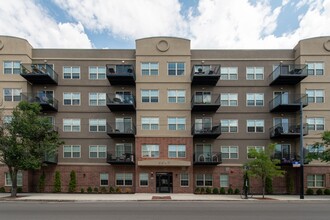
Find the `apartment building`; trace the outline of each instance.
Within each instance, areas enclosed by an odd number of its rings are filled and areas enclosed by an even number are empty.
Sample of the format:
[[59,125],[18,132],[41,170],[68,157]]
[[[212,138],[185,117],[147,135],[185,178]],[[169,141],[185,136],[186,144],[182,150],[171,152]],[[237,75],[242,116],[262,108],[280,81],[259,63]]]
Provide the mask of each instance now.
[[[252,148],[263,150],[271,143],[277,143],[274,157],[281,160],[281,167],[287,171],[286,177],[274,179],[273,186],[275,193],[286,193],[290,181],[297,194],[299,190],[299,169],[292,164],[300,159],[300,102],[303,106],[303,146],[307,151],[315,141],[319,141],[322,132],[330,129],[330,107],[329,103],[330,83],[330,37],[320,37],[301,40],[294,49],[272,50],[196,50],[190,48],[190,40],[171,37],[153,37],[136,40],[136,48],[131,50],[99,49],[52,49],[34,48],[24,39],[0,35],[0,96],[3,122],[10,121],[11,112],[20,100],[40,103],[43,115],[53,123],[65,144],[59,147],[56,157],[46,158],[41,169],[34,171],[22,171],[17,178],[24,191],[36,191],[41,173],[46,175],[46,192],[53,192],[55,171],[61,172],[62,191],[67,193],[70,173],[73,169],[77,176],[77,189],[119,187],[123,192],[168,193],[193,193],[197,187],[243,188],[243,163],[254,158],[248,158],[248,151]],[[305,165],[305,188],[330,188],[330,164],[313,161]],[[0,186],[9,190],[11,183],[6,166],[0,164]],[[259,190],[255,180],[255,191]]]

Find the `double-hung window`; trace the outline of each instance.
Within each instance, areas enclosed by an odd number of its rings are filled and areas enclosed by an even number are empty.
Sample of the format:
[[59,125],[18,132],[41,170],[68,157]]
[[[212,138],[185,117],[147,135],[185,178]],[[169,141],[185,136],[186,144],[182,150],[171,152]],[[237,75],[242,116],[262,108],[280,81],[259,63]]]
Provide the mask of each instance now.
[[181,173],[180,176],[180,185],[181,187],[185,187],[189,186],[189,174],[187,173]]
[[247,93],[246,96],[246,105],[249,106],[263,106],[264,104],[264,94],[262,93]]
[[81,123],[80,119],[63,119],[63,131],[66,132],[80,132],[80,130],[81,126],[80,128]]
[[264,68],[262,67],[247,67],[246,70],[246,79],[249,80],[263,80],[264,78]]
[[109,177],[108,173],[100,173],[100,186],[108,186],[109,184]]
[[213,179],[212,174],[197,174],[196,177],[196,186],[201,187],[205,187],[214,185],[213,184]]
[[106,68],[103,66],[90,66],[89,69],[89,79],[94,80],[101,79],[105,79],[106,77]]
[[105,106],[106,104],[106,93],[89,93],[89,105],[92,106]]
[[141,118],[142,130],[159,130],[159,118],[157,117],[143,117]]
[[324,75],[324,63],[322,62],[316,62],[314,63],[307,63],[308,73],[308,75]]
[[20,61],[5,61],[3,62],[4,70],[4,74],[20,74]]
[[220,187],[229,187],[229,175],[227,174],[220,174]]
[[[23,186],[23,173],[20,171],[18,171],[17,174],[16,179],[17,177],[17,186],[21,186],[19,187]],[[11,177],[9,172],[6,172],[5,175],[5,186],[12,186],[12,182]]]
[[8,88],[4,88],[3,91],[4,97],[4,101],[10,101],[12,102],[21,101],[21,97],[22,89]]
[[221,72],[220,79],[223,80],[237,80],[238,78],[238,68],[236,67],[221,67]]
[[140,187],[147,187],[148,185],[149,180],[148,173],[140,173],[139,175],[139,179]]
[[89,119],[89,131],[92,132],[105,132],[106,130],[106,119]]
[[221,155],[223,159],[238,159],[238,146],[221,146]]
[[238,132],[238,120],[223,120],[219,121],[221,122],[221,132],[236,133]]
[[116,177],[116,185],[119,186],[132,186],[133,182],[133,174],[131,173],[118,173],[114,176]]
[[325,127],[325,121],[323,117],[317,117],[313,118],[307,118],[306,121],[308,125],[308,130],[321,131],[323,131]]
[[80,93],[78,92],[73,93],[69,93],[65,92],[64,94],[63,92],[64,105],[70,106],[68,105],[75,106],[79,106],[80,104]]
[[169,90],[167,91],[168,101],[170,103],[185,103],[186,91],[184,90]]
[[89,148],[89,158],[106,158],[107,148],[107,146],[105,145],[90,145]]
[[159,100],[159,90],[141,90],[141,94],[142,102],[145,103],[157,103]]
[[158,158],[159,156],[159,145],[148,144],[144,144],[143,146],[142,144],[142,157],[147,158]]
[[63,69],[63,78],[66,79],[80,79],[80,67],[78,66],[64,66]]
[[182,117],[172,117],[168,118],[168,129],[171,130],[185,130],[186,128],[186,118]]
[[238,94],[236,93],[221,93],[221,106],[238,106]]
[[308,97],[308,103],[324,103],[324,90],[316,89],[314,90],[306,90],[306,93]]
[[250,133],[263,133],[264,131],[264,120],[247,120],[247,132]]
[[168,75],[175,76],[184,75],[185,68],[185,64],[182,62],[169,62],[168,65]]
[[141,62],[141,67],[142,75],[145,76],[158,75],[159,73],[159,64],[155,62],[156,63],[150,62],[143,62],[142,64]]
[[79,145],[64,145],[63,148],[63,157],[66,158],[80,158],[81,156],[81,146]]
[[184,145],[168,145],[168,157],[171,158],[185,158],[186,156],[186,146]]
[[312,175],[307,175],[307,187],[310,188],[321,188],[325,187],[325,175],[321,174],[310,174]]

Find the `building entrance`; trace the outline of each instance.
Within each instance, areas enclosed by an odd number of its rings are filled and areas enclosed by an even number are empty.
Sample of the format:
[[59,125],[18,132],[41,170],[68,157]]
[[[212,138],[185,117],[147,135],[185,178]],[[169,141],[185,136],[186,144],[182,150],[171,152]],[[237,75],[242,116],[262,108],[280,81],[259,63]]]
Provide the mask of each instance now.
[[161,173],[156,173],[156,192],[159,193],[172,193],[173,191],[173,185],[172,180],[173,182],[172,173],[167,172],[163,172]]

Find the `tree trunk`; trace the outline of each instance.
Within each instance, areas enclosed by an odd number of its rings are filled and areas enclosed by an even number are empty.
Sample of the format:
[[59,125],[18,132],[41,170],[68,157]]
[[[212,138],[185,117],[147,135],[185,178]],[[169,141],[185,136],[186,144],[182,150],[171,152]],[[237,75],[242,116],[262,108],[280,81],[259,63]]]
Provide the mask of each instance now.
[[11,192],[11,197],[16,197],[17,195],[17,174],[18,170],[14,168],[14,169],[11,167],[9,167],[9,171],[12,183]]
[[265,196],[265,187],[266,183],[265,185],[266,179],[267,178],[262,178],[262,188],[263,192],[262,193],[263,197],[262,197],[264,200]]

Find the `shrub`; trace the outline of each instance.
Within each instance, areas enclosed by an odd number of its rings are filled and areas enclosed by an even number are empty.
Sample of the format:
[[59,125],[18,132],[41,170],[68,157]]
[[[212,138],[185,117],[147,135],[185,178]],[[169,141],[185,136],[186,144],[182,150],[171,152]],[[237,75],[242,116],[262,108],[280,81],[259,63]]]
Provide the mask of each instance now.
[[210,187],[207,187],[206,189],[206,193],[209,194],[211,194],[212,191]]
[[218,188],[213,188],[213,194],[219,194],[219,192]]
[[313,189],[309,188],[306,190],[306,194],[309,195],[313,195],[314,193]]
[[205,192],[205,190],[202,186],[201,188],[201,194],[204,194]]
[[105,187],[101,187],[100,190],[101,193],[107,193],[107,189]]
[[110,185],[109,192],[110,193],[114,193],[115,191],[115,189],[111,186]]
[[92,191],[92,187],[88,187],[87,189],[87,193],[92,193],[93,189]]
[[233,194],[234,192],[232,188],[230,188],[232,187],[228,188],[228,192],[227,190],[228,194]]
[[220,189],[220,194],[225,194],[225,189],[226,188],[222,187]]
[[240,195],[240,191],[237,187],[234,192],[234,194],[238,195],[239,193]]
[[324,191],[324,195],[330,195],[330,189],[325,189]]
[[323,195],[323,193],[322,189],[318,189],[316,192],[317,195]]
[[45,187],[45,179],[46,177],[44,172],[40,175],[39,180],[38,187],[38,191],[42,193],[43,191],[44,193]]
[[60,172],[58,171],[55,172],[54,187],[54,192],[56,193],[61,192],[61,181]]
[[80,191],[82,193],[86,192],[85,191],[84,188],[81,188]]
[[77,183],[76,182],[76,174],[74,170],[72,170],[70,174],[70,179],[68,191],[71,193],[72,193],[76,191],[76,187]]
[[115,191],[117,192],[115,193],[122,193],[122,189],[118,187],[117,187]]
[[267,176],[265,183],[265,188],[266,194],[273,194],[273,190],[272,179],[268,177]]
[[5,193],[6,192],[4,187],[0,187],[0,193]]
[[94,187],[93,191],[94,193],[98,193],[99,191],[100,190],[96,187]]
[[22,193],[23,191],[22,187],[17,187],[17,193]]
[[130,188],[126,188],[125,191],[127,193],[132,193],[132,189]]
[[201,189],[198,187],[195,188],[195,193],[198,194],[202,193],[201,192]]

